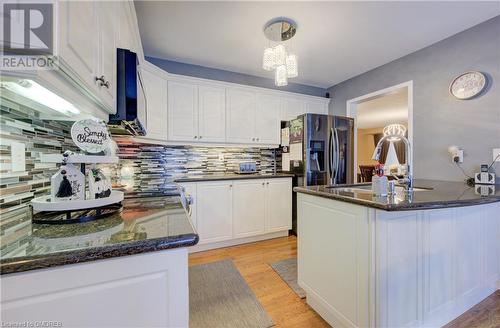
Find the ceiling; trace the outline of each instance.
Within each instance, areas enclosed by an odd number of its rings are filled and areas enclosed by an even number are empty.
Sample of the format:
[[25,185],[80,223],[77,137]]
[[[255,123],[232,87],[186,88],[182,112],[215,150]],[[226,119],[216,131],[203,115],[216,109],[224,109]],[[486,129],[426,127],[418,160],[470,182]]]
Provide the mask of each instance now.
[[272,18],[282,16],[290,17],[298,23],[298,30],[290,47],[299,57],[299,76],[290,81],[319,87],[326,88],[432,44],[500,14],[500,2],[457,1],[383,2],[290,2],[286,1],[220,2],[204,1],[200,2],[186,1],[135,1],[143,47],[146,55],[186,63],[259,76],[273,78],[273,73],[261,69],[262,53],[268,42],[262,31],[265,23]]
[[406,87],[400,89],[395,92],[370,100],[363,102],[357,104],[356,113],[356,121],[358,129],[363,129],[382,128],[390,124],[395,123],[408,124],[408,100],[407,96],[408,92]]

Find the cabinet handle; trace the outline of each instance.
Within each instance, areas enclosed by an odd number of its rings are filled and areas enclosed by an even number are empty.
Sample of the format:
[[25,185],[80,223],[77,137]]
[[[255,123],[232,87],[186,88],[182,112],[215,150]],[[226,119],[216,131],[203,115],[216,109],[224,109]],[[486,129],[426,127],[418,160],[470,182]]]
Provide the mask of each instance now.
[[103,86],[109,89],[110,87],[110,82],[105,80],[105,76],[103,75],[99,76],[101,77],[95,77],[95,81],[97,82],[99,86]]

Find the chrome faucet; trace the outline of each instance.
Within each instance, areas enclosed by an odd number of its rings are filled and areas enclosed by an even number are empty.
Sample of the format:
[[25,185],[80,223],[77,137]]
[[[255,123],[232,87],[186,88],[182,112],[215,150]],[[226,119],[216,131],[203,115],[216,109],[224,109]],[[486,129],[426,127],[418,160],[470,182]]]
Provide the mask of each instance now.
[[400,178],[394,175],[393,175],[397,180],[398,184],[403,185],[405,190],[408,194],[413,192],[413,179],[410,166],[411,160],[411,146],[409,141],[406,137],[399,135],[394,134],[390,134],[385,136],[380,139],[376,146],[373,154],[372,159],[376,161],[379,161],[382,150],[382,144],[387,140],[392,141],[403,140],[405,147],[405,159],[406,171],[403,177],[404,178]]

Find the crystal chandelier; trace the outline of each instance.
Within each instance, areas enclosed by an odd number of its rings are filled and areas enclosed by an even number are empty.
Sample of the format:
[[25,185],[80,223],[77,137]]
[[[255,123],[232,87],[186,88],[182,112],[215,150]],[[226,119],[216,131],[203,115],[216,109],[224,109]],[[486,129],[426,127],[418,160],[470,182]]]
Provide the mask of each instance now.
[[291,39],[295,35],[297,27],[295,22],[287,18],[276,18],[267,23],[264,28],[264,33],[271,42],[278,43],[274,46],[270,46],[265,49],[263,55],[263,60],[262,65],[263,69],[268,71],[275,70],[275,86],[286,86],[288,83],[288,78],[293,78],[298,76],[298,63],[296,55],[288,52],[283,43],[284,42]]

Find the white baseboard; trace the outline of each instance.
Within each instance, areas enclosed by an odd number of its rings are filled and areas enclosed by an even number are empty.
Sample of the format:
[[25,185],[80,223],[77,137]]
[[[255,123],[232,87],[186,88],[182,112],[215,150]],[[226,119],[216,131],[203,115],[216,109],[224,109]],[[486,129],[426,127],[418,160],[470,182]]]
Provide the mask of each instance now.
[[255,236],[235,239],[212,243],[203,244],[199,244],[188,248],[189,253],[199,252],[214,249],[233,246],[243,244],[255,242],[275,238],[288,236],[288,230],[284,231],[275,232],[262,235]]

